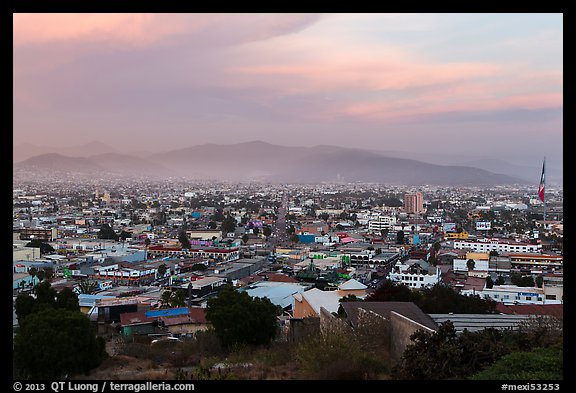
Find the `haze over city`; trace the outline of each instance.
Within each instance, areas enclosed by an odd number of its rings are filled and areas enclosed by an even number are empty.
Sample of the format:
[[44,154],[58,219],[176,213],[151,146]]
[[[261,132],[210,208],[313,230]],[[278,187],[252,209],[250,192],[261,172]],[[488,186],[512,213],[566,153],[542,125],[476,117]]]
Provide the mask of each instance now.
[[562,169],[563,87],[563,14],[78,14],[14,14],[13,69],[13,146],[29,143],[38,146],[69,147],[99,140],[122,153],[158,153],[207,143],[232,144],[258,140],[285,146],[331,145],[406,154],[413,158],[444,165],[489,158],[538,169],[545,155],[550,168]]

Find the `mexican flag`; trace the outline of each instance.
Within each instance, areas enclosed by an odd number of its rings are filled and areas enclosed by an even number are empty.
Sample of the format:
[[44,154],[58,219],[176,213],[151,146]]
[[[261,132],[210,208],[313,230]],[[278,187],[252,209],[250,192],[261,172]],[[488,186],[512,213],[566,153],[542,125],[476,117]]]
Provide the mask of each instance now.
[[539,197],[543,203],[545,200],[545,162],[544,160],[543,164],[540,183],[539,185],[538,192]]

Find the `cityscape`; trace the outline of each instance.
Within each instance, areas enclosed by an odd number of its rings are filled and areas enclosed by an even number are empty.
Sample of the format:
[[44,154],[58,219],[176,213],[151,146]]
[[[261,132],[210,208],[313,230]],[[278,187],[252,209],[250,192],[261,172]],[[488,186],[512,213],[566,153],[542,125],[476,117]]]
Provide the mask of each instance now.
[[[558,390],[563,374],[562,14],[14,14],[14,104],[12,209],[13,281],[13,381],[90,381],[337,380],[405,381],[448,380],[547,381],[542,390]],[[461,29],[462,39],[451,36],[452,29]],[[461,41],[473,40],[477,53]]]

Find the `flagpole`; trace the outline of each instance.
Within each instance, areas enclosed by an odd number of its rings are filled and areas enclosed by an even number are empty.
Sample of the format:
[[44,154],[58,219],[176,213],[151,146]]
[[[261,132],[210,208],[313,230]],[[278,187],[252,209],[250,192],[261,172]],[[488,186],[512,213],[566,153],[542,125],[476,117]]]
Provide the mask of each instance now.
[[544,156],[543,167],[543,175],[544,189],[543,196],[544,202],[543,200],[544,206],[543,216],[544,218],[544,228],[546,231],[546,189],[545,185],[546,181],[545,170],[545,160],[546,158]]

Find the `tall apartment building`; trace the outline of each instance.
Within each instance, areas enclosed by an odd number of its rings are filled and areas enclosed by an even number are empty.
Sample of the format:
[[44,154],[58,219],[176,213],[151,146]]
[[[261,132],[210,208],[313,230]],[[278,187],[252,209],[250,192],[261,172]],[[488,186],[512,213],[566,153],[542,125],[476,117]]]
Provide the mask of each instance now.
[[404,201],[404,206],[406,213],[423,213],[424,211],[422,194],[419,192],[415,192],[417,193],[405,194]]

